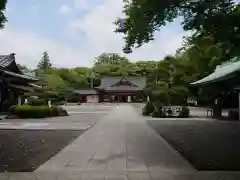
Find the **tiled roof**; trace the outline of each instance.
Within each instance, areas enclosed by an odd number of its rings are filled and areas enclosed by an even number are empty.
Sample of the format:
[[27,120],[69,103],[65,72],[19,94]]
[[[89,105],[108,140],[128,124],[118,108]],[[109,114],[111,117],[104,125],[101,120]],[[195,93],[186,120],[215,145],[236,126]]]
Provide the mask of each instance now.
[[73,92],[78,94],[85,95],[95,95],[99,93],[94,89],[75,89],[77,90],[73,90]]
[[5,68],[6,68],[10,66],[11,66],[11,64],[15,63],[15,55],[16,54],[12,53],[8,55],[0,55],[0,67]]
[[32,76],[26,75],[21,72],[18,67],[15,60],[15,55],[16,54],[12,53],[8,55],[0,55],[0,71],[5,72],[3,73],[7,74],[11,76],[14,76],[19,78],[28,80],[33,81],[37,81],[38,79]]
[[105,91],[140,91],[144,89],[138,87],[124,86],[112,86],[114,87],[109,87],[105,88]]
[[215,82],[220,81],[224,79],[232,78],[231,77],[231,75],[236,72],[239,71],[240,71],[240,59],[239,57],[235,57],[237,58],[234,58],[228,62],[221,65],[217,66],[214,72],[208,76],[202,79],[192,83],[190,84],[193,85],[206,84]]
[[21,85],[9,84],[9,86],[17,89],[29,92],[34,92],[34,88],[33,87],[25,86]]
[[11,75],[9,76],[14,76],[22,79],[26,79],[32,81],[38,81],[38,79],[34,77],[29,76],[22,74],[12,72],[4,70],[0,70],[1,71],[5,73],[6,74]]
[[102,77],[101,81],[101,85],[97,88],[101,89],[105,89],[112,86],[116,84],[122,79],[123,79],[123,78],[127,80],[134,85],[141,89],[144,89],[146,86],[146,77],[136,76],[128,76],[124,77],[118,76],[120,77]]

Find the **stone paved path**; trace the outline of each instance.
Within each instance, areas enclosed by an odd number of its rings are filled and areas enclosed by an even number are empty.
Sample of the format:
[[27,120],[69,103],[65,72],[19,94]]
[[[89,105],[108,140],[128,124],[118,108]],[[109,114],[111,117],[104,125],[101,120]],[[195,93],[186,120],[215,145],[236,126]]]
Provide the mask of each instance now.
[[149,127],[146,123],[135,111],[131,105],[126,104],[122,104],[115,109],[95,125],[62,151],[37,169],[36,172],[49,171],[77,171],[87,173],[100,173],[139,172],[145,174],[147,177],[156,172],[167,170],[182,171],[195,171],[193,167],[174,150],[154,131]]
[[153,130],[147,125],[145,121],[135,110],[130,104],[121,104],[104,117],[81,136],[55,156],[41,166],[33,173],[9,173],[0,175],[0,179],[20,180],[37,179],[51,180],[55,179],[62,180],[95,180],[103,179],[108,180],[187,180],[194,179],[198,180],[203,179],[213,180],[224,179],[240,179],[240,174],[237,172],[233,173],[217,172],[198,172],[181,156],[171,147]]

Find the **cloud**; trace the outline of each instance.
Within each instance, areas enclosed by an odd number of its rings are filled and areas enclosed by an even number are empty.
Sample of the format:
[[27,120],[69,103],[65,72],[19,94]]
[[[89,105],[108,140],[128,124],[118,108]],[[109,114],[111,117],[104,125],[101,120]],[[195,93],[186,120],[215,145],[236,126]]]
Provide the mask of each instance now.
[[92,4],[90,0],[73,0],[73,4],[74,8],[85,10],[88,10],[91,6]]
[[[16,53],[17,62],[31,67],[35,67],[41,58],[43,52],[47,51],[54,66],[61,67],[91,66],[94,58],[104,52],[117,53],[126,56],[132,61],[141,60],[161,60],[165,56],[174,53],[176,49],[180,47],[182,42],[182,37],[185,33],[181,29],[179,24],[177,23],[161,29],[161,32],[156,33],[156,39],[140,48],[134,50],[132,54],[126,55],[123,54],[122,49],[124,42],[122,35],[114,33],[115,26],[113,23],[116,18],[122,15],[122,0],[103,0],[95,6],[91,0],[91,6],[89,5],[90,1],[88,0],[75,0],[74,8],[63,4],[59,10],[62,15],[71,11],[72,16],[62,21],[61,22],[66,29],[58,28],[60,31],[53,31],[58,36],[48,34],[48,36],[34,33],[31,29],[31,22],[28,22],[29,26],[24,29],[19,30],[16,26],[9,26],[0,32],[0,54]],[[76,8],[84,9],[85,13],[76,18],[77,15],[80,10]],[[62,36],[64,30],[67,36]],[[53,26],[57,26],[57,24],[50,24]],[[47,29],[52,27],[43,27]],[[61,19],[60,14],[58,19]]]
[[72,10],[70,6],[64,4],[62,5],[61,5],[59,9],[59,13],[63,15],[69,14]]
[[1,40],[0,49],[0,54],[8,54],[13,52],[16,53],[16,59],[17,63],[24,64],[29,67],[34,68],[40,60],[44,51],[47,51],[54,66],[61,67],[78,66],[85,65],[88,63],[85,61],[81,61],[83,56],[75,49],[68,45],[64,45],[56,43],[53,41],[40,37],[34,33],[28,32],[16,32],[11,29],[7,28],[0,32],[0,42]]
[[[113,23],[116,19],[118,17],[122,15],[122,7],[123,5],[122,0],[105,0],[103,3],[90,9],[83,18],[76,19],[71,22],[68,27],[76,34],[76,32],[85,34],[87,44],[85,44],[86,50],[85,52],[87,56],[96,56],[104,52],[115,52],[123,54],[121,50],[124,45],[124,42],[121,35],[114,33],[116,27]],[[156,33],[156,39],[140,48],[134,49],[133,53],[127,56],[133,60],[145,59],[148,60],[157,60],[161,59],[166,55],[174,53],[176,49],[180,47],[182,42],[182,37],[184,36],[184,32],[179,28],[179,24],[177,24],[176,27],[166,27],[161,29],[161,32]]]

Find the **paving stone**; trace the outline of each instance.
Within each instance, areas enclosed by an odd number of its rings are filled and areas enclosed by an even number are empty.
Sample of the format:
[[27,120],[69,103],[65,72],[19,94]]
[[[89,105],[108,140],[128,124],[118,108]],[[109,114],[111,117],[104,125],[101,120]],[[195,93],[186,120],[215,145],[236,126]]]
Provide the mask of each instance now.
[[113,174],[111,175],[107,175],[105,176],[105,180],[127,180],[127,175],[122,175],[114,174],[116,175]]
[[86,172],[82,175],[82,179],[80,180],[105,180],[105,172]]
[[105,160],[98,159],[100,160],[91,160],[88,165],[86,169],[87,171],[91,170],[92,171],[105,171],[106,169],[106,167],[107,165]]
[[37,178],[33,177],[35,176],[30,173],[12,173],[12,174],[9,179],[10,180],[34,180]]
[[128,180],[151,180],[151,177],[149,173],[147,172],[128,172]]
[[7,173],[1,173],[0,176],[0,180],[5,180],[9,179],[9,176],[11,176]]
[[107,170],[111,170],[109,171],[116,170],[126,170],[126,158],[125,154],[111,154],[110,158],[109,158],[107,166]]
[[128,157],[127,160],[127,170],[130,171],[148,171],[148,169],[144,161],[140,158],[136,158]]
[[62,173],[58,173],[57,176],[56,180],[81,180],[81,173],[77,172],[60,172]]
[[56,180],[57,178],[57,172],[45,171],[41,172],[33,172],[32,175],[36,180]]

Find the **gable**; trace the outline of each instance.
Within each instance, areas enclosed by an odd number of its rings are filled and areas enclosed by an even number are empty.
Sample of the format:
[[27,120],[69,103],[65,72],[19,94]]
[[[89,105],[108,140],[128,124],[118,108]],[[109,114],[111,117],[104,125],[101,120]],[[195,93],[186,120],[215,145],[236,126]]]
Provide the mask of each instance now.
[[[119,76],[115,77],[105,76],[106,77],[102,77],[101,81],[101,85],[98,87],[97,88],[101,89],[105,89],[109,87],[114,87],[112,86],[119,84],[117,83],[123,84],[124,84],[124,83],[128,85],[132,84],[133,87],[139,87],[140,89],[144,89],[146,86],[146,77],[138,76],[127,76],[123,77]],[[123,80],[124,79],[126,80]]]
[[112,85],[111,87],[118,86],[124,86],[137,87],[137,85],[133,84],[134,83],[130,81],[124,77],[122,77],[117,83]]

